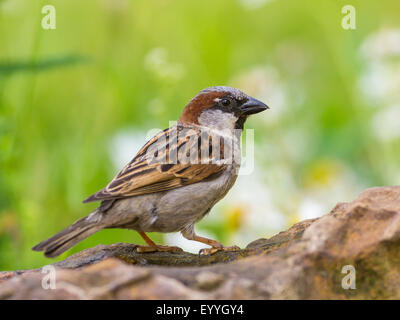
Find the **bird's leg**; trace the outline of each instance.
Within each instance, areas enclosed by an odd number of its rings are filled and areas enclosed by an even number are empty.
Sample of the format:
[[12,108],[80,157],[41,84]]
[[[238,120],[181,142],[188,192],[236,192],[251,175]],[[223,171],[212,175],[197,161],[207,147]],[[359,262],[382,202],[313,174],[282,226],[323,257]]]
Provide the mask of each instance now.
[[191,240],[197,241],[211,246],[211,248],[204,248],[199,251],[199,254],[208,255],[214,254],[215,253],[219,251],[236,251],[241,249],[237,246],[232,246],[228,247],[224,246],[219,242],[218,241],[203,237],[199,236],[195,234],[193,225],[190,226],[182,230],[181,233],[186,239]]
[[138,246],[136,247],[136,251],[140,253],[149,252],[181,252],[183,251],[180,247],[170,246],[158,245],[151,240],[146,234],[145,232],[138,232],[148,245],[149,246]]

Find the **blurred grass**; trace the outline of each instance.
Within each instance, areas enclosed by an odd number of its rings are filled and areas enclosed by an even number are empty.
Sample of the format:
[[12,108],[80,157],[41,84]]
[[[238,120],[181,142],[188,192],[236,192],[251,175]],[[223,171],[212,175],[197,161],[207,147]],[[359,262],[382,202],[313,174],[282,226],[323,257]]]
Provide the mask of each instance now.
[[[259,65],[272,65],[280,74],[288,90],[287,111],[278,121],[268,124],[251,119],[249,127],[256,127],[256,139],[261,149],[268,139],[268,145],[284,146],[283,135],[293,128],[302,132],[307,136],[306,147],[294,162],[288,154],[263,154],[260,160],[266,173],[275,162],[284,165],[300,190],[307,185],[310,176],[328,176],[333,165],[320,165],[320,159],[340,160],[355,175],[360,187],[391,183],[389,170],[399,170],[399,141],[382,144],[370,129],[369,123],[375,112],[361,96],[356,82],[365,66],[359,55],[359,47],[368,35],[383,27],[399,28],[400,3],[394,0],[370,1],[350,1],[357,9],[357,31],[346,31],[341,28],[341,7],[349,2],[340,0],[307,1],[275,0],[251,10],[242,5],[245,1],[222,0],[216,1],[128,0],[76,1],[48,0],[44,1],[2,0],[0,7],[0,270],[37,267],[48,262],[42,255],[31,251],[31,247],[94,209],[96,204],[81,205],[82,199],[105,186],[118,170],[112,163],[109,148],[113,136],[123,129],[130,128],[146,131],[151,128],[166,128],[169,120],[175,120],[188,100],[204,87],[231,83],[239,75]],[[134,231],[108,230],[100,232],[76,246],[68,254],[101,243],[126,242],[143,243]],[[277,48],[285,42],[299,43],[310,51],[310,60],[304,72],[294,75],[291,63],[292,51],[288,56],[277,54]],[[211,224],[204,220],[203,228],[211,231],[224,241],[237,223],[240,211],[234,211],[232,223]],[[52,3],[57,11],[57,30],[41,29],[41,7]],[[170,68],[163,73],[149,66],[149,54],[156,48],[164,48]],[[280,189],[280,196],[291,199],[290,190]],[[181,77],[174,77],[173,70],[181,70]],[[298,143],[295,138],[289,142],[289,149]],[[159,108],[154,107],[154,100],[162,102]],[[161,240],[162,236],[154,233],[154,240]],[[335,203],[344,199],[332,199]],[[301,100],[298,92],[305,96]]]
[[47,59],[42,61],[32,62],[20,62],[22,61],[14,62],[10,61],[8,62],[4,62],[0,63],[0,76],[8,76],[14,73],[19,72],[29,72],[27,71],[37,72],[45,70],[62,66],[66,66],[77,63],[83,62],[86,60],[82,57],[77,56],[69,55],[71,56],[59,57],[52,59]]

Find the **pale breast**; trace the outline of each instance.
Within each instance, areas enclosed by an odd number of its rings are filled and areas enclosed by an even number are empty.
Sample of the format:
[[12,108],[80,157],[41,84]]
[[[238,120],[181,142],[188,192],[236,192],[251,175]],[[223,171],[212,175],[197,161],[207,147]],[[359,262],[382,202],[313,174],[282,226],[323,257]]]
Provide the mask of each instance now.
[[203,218],[218,201],[223,198],[233,185],[236,179],[236,169],[229,167],[217,178],[211,181],[206,181],[197,183],[166,192],[156,201],[155,209],[150,214],[146,214],[140,217],[141,222],[140,224],[143,231],[156,232],[174,232],[179,231],[187,226],[196,222]]

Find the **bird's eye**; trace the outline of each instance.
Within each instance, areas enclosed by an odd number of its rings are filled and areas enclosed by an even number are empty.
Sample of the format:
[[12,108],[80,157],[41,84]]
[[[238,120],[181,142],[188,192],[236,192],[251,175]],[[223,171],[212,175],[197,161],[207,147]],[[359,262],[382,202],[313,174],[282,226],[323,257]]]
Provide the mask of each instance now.
[[221,103],[222,103],[223,106],[227,106],[231,103],[229,99],[222,99]]

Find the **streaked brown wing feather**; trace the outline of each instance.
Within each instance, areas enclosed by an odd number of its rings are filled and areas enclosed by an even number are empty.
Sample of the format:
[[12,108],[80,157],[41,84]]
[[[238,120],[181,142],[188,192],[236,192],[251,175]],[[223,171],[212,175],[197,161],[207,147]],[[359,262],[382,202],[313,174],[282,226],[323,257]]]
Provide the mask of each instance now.
[[[147,142],[128,165],[103,189],[84,200],[83,203],[102,200],[116,199],[170,190],[201,181],[215,176],[222,172],[226,167],[225,165],[209,164],[166,164],[163,162],[151,162],[151,154],[148,153],[150,146],[153,146],[160,142],[165,144],[166,139],[160,139],[169,136],[171,128],[162,132]],[[181,149],[186,143],[186,148],[190,148],[192,143],[198,143],[199,132],[194,131],[189,135],[171,147]],[[164,153],[168,154],[171,145],[164,145]],[[196,145],[200,149],[200,142]],[[158,155],[161,159],[163,155]]]

